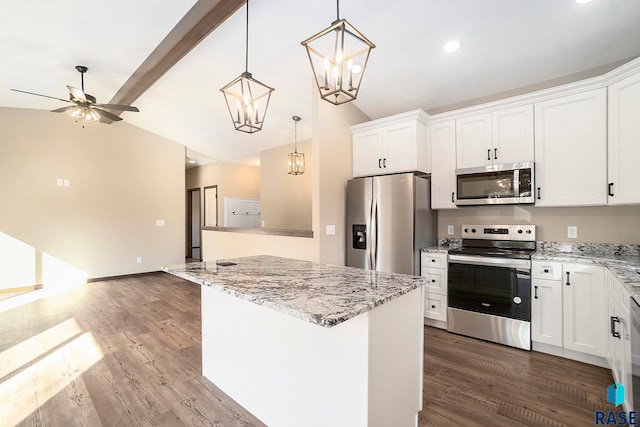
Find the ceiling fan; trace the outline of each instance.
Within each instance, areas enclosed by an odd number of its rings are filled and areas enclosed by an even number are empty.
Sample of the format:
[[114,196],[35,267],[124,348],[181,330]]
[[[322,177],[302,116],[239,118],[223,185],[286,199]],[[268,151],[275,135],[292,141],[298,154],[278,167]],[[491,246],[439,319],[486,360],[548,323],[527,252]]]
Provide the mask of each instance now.
[[84,92],[84,75],[89,69],[85,66],[78,65],[74,68],[81,74],[81,89],[66,85],[69,91],[69,100],[35,93],[16,89],[10,89],[14,91],[54,99],[73,104],[73,105],[58,108],[50,111],[59,113],[65,112],[77,121],[82,121],[84,128],[84,123],[96,121],[102,117],[114,121],[121,121],[122,118],[104,109],[136,112],[140,112],[137,107],[127,105],[109,104],[98,104],[95,97]]

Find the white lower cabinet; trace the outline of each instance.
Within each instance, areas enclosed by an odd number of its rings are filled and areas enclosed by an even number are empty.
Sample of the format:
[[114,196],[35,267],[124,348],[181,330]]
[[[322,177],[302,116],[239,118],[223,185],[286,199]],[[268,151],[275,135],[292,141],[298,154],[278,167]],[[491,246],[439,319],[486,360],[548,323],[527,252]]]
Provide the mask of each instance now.
[[625,394],[624,406],[627,411],[632,410],[633,395],[632,384],[632,368],[630,335],[631,335],[630,295],[622,285],[608,269],[605,273],[605,282],[607,294],[608,309],[606,351],[607,362],[611,370],[614,380],[624,386]]
[[447,269],[448,255],[445,253],[421,253],[421,276],[427,279],[427,284],[425,289],[424,324],[446,329],[447,325]]
[[534,349],[602,366],[606,366],[606,330],[607,308],[603,266],[590,264],[550,262],[534,260],[532,264],[532,340]]

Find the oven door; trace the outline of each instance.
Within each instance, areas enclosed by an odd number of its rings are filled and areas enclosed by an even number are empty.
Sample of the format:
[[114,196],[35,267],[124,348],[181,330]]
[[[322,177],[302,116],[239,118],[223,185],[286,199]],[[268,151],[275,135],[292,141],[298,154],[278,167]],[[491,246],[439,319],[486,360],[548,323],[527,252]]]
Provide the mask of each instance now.
[[529,322],[531,318],[531,295],[530,260],[507,259],[476,256],[450,255],[448,269],[448,307],[520,320]]

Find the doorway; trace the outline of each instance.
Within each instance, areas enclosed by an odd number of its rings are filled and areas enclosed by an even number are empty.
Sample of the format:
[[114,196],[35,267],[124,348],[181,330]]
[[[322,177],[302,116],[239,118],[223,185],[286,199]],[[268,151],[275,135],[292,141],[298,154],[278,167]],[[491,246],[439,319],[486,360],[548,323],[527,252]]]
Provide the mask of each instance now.
[[187,238],[186,257],[187,261],[191,260],[200,261],[202,260],[201,246],[201,192],[200,188],[187,189]]

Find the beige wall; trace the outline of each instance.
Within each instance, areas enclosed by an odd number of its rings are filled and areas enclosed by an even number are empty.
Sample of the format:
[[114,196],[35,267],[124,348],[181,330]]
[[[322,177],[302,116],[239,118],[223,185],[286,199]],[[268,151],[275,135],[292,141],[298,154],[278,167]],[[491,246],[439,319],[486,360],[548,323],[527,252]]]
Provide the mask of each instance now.
[[[124,122],[87,125],[84,129],[65,115],[38,110],[0,108],[0,238],[0,289],[41,284],[68,283],[85,279],[159,270],[160,266],[184,262],[184,147]],[[70,187],[57,187],[59,178],[70,180]],[[165,226],[155,226],[158,219],[165,220]],[[142,257],[142,264],[135,262],[138,256]]]
[[254,255],[271,255],[318,262],[316,239],[312,238],[266,235],[257,234],[224,232],[205,230],[203,234],[204,260],[213,260]]
[[[352,152],[351,125],[371,120],[352,103],[348,103],[336,106],[320,99],[316,87],[313,91],[314,95],[312,108],[313,120],[313,153],[316,160],[318,173],[314,175],[314,231],[318,232],[319,242],[319,262],[340,265],[344,265],[346,261],[345,249],[346,241],[346,186],[347,180],[353,178]],[[327,225],[335,225],[336,231],[335,235],[327,236],[325,232]]]
[[[438,222],[438,237],[460,237],[461,224],[535,224],[537,228],[537,240],[542,241],[613,243],[640,244],[640,206],[618,207],[609,206],[599,207],[541,208],[520,205],[495,207],[491,206],[459,208],[455,210],[440,210]],[[567,226],[578,226],[578,239],[567,238]],[[447,225],[455,225],[455,236],[447,236]]]
[[260,168],[255,166],[251,166],[227,162],[218,161],[207,165],[188,169],[186,171],[185,183],[186,189],[201,188],[201,205],[204,213],[204,187],[218,185],[218,225],[223,227],[224,221],[224,197],[243,198],[252,198],[256,199],[260,198]]
[[305,154],[305,174],[295,176],[287,173],[287,160],[288,154],[294,151],[294,143],[262,151],[260,157],[260,183],[261,219],[264,223],[263,227],[279,229],[300,230],[312,230],[312,184],[313,166],[311,140],[298,142],[298,152]]

